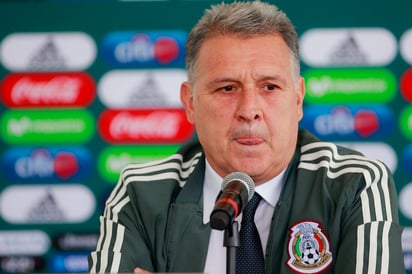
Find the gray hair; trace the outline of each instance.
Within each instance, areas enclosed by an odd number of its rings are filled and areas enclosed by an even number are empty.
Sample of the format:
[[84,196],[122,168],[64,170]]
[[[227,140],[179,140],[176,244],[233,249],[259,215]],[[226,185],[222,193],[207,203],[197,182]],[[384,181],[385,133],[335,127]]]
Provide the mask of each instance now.
[[291,52],[292,66],[292,72],[297,80],[300,73],[300,63],[298,44],[298,36],[294,26],[284,12],[280,11],[276,6],[266,3],[258,1],[250,2],[234,2],[229,4],[223,3],[211,6],[211,8],[206,10],[203,16],[193,28],[190,32],[186,44],[186,68],[190,82],[194,81],[196,77],[196,68],[199,51],[202,44],[206,39],[218,36],[230,35],[245,38],[254,37],[263,35],[278,34],[282,37]]

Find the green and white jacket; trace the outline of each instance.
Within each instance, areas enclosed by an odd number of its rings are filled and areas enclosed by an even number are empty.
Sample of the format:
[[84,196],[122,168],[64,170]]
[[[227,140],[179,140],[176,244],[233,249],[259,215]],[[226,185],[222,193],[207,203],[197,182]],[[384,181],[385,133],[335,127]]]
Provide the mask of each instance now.
[[[343,273],[347,274],[368,273],[405,273],[400,235],[402,230],[399,224],[396,191],[392,175],[381,162],[364,157],[360,153],[319,140],[306,131],[300,130],[295,154],[286,172],[284,186],[272,217],[270,234],[266,248],[265,273]],[[123,170],[118,183],[107,200],[104,213],[100,218],[101,233],[96,249],[89,256],[89,272],[131,272],[137,266],[153,272],[203,272],[211,229],[209,224],[203,224],[202,194],[205,165],[205,157],[199,142],[183,146],[176,154],[165,159],[142,164],[131,164]]]

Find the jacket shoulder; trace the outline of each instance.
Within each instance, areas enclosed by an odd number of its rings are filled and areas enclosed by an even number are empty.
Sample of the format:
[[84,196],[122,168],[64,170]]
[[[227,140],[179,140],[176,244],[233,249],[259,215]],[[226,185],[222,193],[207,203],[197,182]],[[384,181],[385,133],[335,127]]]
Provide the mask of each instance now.
[[176,182],[182,187],[199,162],[203,154],[200,144],[195,142],[183,146],[175,153],[163,159],[151,161],[143,163],[135,163],[127,165],[121,172],[121,179],[126,185],[132,182],[143,182],[168,181],[168,180]]
[[387,191],[392,188],[393,180],[392,174],[386,165],[378,160],[367,157],[358,151],[329,142],[323,142],[312,135],[304,134],[300,139],[298,150],[299,155],[298,159],[297,168],[306,175],[303,176],[308,180],[319,183],[325,184],[336,189],[351,189],[355,192],[369,189],[374,185],[379,185]]

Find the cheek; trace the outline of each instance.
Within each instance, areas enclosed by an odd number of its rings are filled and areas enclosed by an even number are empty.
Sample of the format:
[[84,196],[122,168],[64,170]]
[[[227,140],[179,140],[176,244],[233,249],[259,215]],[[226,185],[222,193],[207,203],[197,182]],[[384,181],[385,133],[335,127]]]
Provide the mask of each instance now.
[[221,113],[216,110],[210,109],[201,109],[203,110],[197,112],[197,118],[196,116],[197,121],[202,123],[204,127],[211,128],[216,128],[223,127],[225,123],[226,124],[228,123],[226,117],[225,119],[225,115]]
[[202,131],[203,135],[209,136],[209,139],[218,139],[222,138],[222,134],[226,135],[225,133],[230,126],[232,122],[229,120],[228,115],[222,108],[218,109],[214,108],[202,108],[198,110],[197,115],[196,120],[197,118],[197,127],[199,131]]
[[[208,100],[198,101],[198,104],[196,105],[196,109],[199,115],[201,115],[205,117],[206,118],[214,118],[212,119],[224,118],[228,115],[230,107],[229,105],[218,101],[220,99],[216,98],[208,98]],[[221,121],[217,121],[215,122],[219,122]]]

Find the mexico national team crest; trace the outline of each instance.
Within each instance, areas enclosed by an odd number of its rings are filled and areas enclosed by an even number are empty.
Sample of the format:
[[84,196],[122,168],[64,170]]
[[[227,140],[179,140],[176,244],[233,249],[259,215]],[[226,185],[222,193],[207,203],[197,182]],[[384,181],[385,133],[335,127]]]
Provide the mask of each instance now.
[[287,262],[288,266],[293,270],[300,273],[318,273],[329,267],[332,262],[332,255],[330,251],[329,243],[327,238],[322,231],[318,223],[310,221],[305,221],[297,224],[292,227],[288,246],[289,259]]

